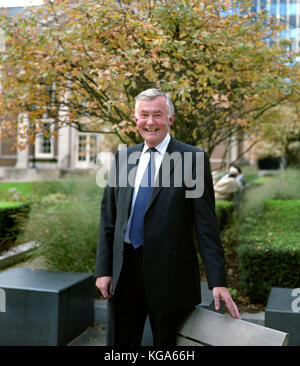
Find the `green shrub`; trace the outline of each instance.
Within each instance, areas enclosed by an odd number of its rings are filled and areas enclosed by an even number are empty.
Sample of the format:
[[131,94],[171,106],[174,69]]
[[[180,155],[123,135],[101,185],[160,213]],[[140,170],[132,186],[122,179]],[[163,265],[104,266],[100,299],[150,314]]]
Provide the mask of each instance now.
[[7,243],[13,243],[21,231],[21,222],[27,218],[29,211],[30,207],[28,203],[14,202],[0,202],[0,250],[4,248]]
[[282,200],[300,200],[300,169],[287,169],[285,170],[281,170],[273,176],[265,176],[254,180],[249,188],[244,192],[241,203],[239,207],[239,216],[241,220],[244,220],[250,216],[254,217],[262,213],[264,208],[264,201],[275,199]]
[[223,230],[226,226],[230,225],[233,219],[234,211],[235,207],[234,202],[228,201],[223,201],[219,200],[221,201],[216,201],[216,213],[220,230]]
[[239,239],[239,245],[237,249],[240,273],[240,285],[245,295],[250,297],[250,301],[266,303],[267,298],[271,287],[300,287],[300,232],[299,228],[300,218],[300,200],[271,200],[265,202],[263,212],[260,216],[253,218],[248,218],[243,226],[242,233]]

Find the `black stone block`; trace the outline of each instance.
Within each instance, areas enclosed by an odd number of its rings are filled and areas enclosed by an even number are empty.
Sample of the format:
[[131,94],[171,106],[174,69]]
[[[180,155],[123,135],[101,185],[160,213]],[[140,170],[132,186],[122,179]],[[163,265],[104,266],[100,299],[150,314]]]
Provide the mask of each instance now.
[[34,270],[22,268],[17,268],[0,273],[0,283],[1,301],[6,303],[0,306],[0,345],[9,346],[50,346],[65,345],[80,334],[94,322],[94,279],[93,275],[85,273],[61,272],[42,270]]
[[299,302],[298,296],[300,296],[300,292],[296,291],[296,296],[293,295],[293,288],[285,288],[273,287],[270,293],[265,311],[265,326],[288,333],[290,334],[289,339],[288,346],[300,346],[300,309],[298,305],[300,301]]

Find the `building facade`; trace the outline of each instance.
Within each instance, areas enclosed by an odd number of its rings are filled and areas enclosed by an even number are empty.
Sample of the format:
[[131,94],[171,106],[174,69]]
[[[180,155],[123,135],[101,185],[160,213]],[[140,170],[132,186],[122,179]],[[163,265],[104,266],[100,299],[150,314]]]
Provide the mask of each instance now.
[[[15,142],[14,137],[4,141],[0,141],[0,178],[13,177],[12,168],[18,169],[23,172],[27,169],[36,168],[41,170],[62,169],[69,170],[86,169],[90,169],[97,166],[97,153],[99,152],[104,136],[93,133],[82,133],[69,126],[65,126],[58,131],[58,135],[49,137],[43,134],[37,135],[33,145],[29,145],[23,150],[16,149],[14,146]],[[9,16],[14,16],[24,12],[24,7],[6,7]],[[43,121],[45,130],[53,128],[53,120],[46,117]],[[26,119],[26,114],[15,117],[21,122],[20,126],[28,125],[31,122]],[[5,36],[2,31],[0,35],[0,52],[5,51]],[[1,86],[1,78],[0,80],[0,88]]]
[[[293,40],[289,49],[297,54],[300,50],[300,0],[253,0],[253,11],[258,13],[263,10],[267,11],[270,16],[277,20],[277,22],[281,22],[285,24],[285,27],[281,34],[282,39],[286,39]],[[242,151],[246,151],[249,146],[249,142],[246,138],[242,143],[235,143],[235,141],[228,142],[232,145],[230,149],[225,150],[225,145],[223,144],[217,147],[213,153],[211,159],[212,167],[218,168],[220,165],[228,167],[231,162],[236,160]],[[253,149],[243,156],[243,160],[251,164],[256,164],[256,159],[255,150]],[[267,42],[271,45],[274,40],[268,39]],[[299,62],[299,57],[295,57]]]
[[254,0],[254,11],[258,12],[264,9],[273,17],[278,21],[285,23],[286,25],[285,29],[282,33],[282,37],[286,39],[292,39],[293,41],[291,47],[292,51],[298,52],[300,49],[300,0]]

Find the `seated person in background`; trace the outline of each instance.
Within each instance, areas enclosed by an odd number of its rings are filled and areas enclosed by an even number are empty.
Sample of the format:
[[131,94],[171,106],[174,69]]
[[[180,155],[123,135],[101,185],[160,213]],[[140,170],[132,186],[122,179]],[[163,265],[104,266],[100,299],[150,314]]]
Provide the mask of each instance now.
[[236,179],[239,173],[238,169],[235,167],[231,166],[229,170],[228,176],[223,177],[214,185],[215,195],[216,200],[226,200],[230,201],[234,200],[236,194],[240,191],[241,187],[241,183],[239,183]]
[[243,187],[246,185],[246,182],[242,173],[242,172],[241,168],[235,165],[231,165],[238,170],[238,176],[237,174],[236,179],[242,188]]
[[[238,171],[238,173],[236,177],[235,177],[238,182],[242,188],[246,185],[246,182],[242,173],[242,171],[240,167],[236,165],[231,165],[231,167],[233,167],[237,169]],[[220,179],[221,180],[228,177],[229,175],[229,173],[227,173],[223,175]]]

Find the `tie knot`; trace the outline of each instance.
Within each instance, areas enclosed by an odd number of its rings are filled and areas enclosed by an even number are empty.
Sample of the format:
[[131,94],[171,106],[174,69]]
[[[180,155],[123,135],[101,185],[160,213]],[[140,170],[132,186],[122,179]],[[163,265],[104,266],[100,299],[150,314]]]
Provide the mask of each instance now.
[[155,148],[148,148],[147,151],[151,153],[155,152],[158,150]]

